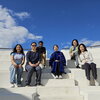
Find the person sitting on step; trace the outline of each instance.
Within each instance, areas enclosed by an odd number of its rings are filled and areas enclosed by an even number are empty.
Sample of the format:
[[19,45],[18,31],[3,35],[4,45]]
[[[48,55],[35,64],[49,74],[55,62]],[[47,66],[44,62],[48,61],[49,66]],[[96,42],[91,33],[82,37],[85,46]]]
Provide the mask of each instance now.
[[79,67],[78,58],[78,44],[79,46],[78,40],[74,39],[72,42],[72,46],[69,51],[69,53],[72,61],[73,59],[75,62],[76,69],[77,68],[81,68]]
[[90,85],[90,70],[92,70],[92,74],[94,78],[95,81],[95,85],[98,86],[99,84],[97,81],[97,72],[96,65],[93,61],[93,58],[91,53],[89,52],[88,51],[85,45],[84,44],[80,44],[78,48],[78,50],[79,58],[78,56],[79,62],[80,66],[81,64],[82,69],[85,69],[85,73],[88,81],[88,85]]
[[58,78],[62,78],[62,73],[65,73],[64,68],[65,65],[66,67],[66,61],[64,56],[62,52],[58,51],[59,48],[58,45],[54,45],[53,50],[54,48],[54,53],[52,53],[52,54],[49,61],[49,66],[51,66],[51,72],[53,76],[53,77],[57,79]]
[[[17,83],[17,85],[19,87],[21,86],[21,77],[22,77],[22,73],[23,73],[23,67],[22,66],[24,64],[25,61],[25,55],[24,55],[24,52],[22,46],[20,44],[17,44],[13,50],[13,52],[11,52],[10,56],[11,56],[11,63],[13,64],[10,66],[10,83],[13,85],[11,87],[13,88],[13,87],[15,87],[15,85]],[[17,77],[16,76],[17,75]],[[16,79],[17,78],[17,79]]]
[[36,72],[36,84],[33,86],[42,85],[41,82],[41,76],[42,70],[40,66],[39,65],[41,61],[41,59],[40,55],[36,50],[37,46],[36,42],[32,42],[31,45],[31,51],[28,51],[26,55],[27,62],[25,68],[27,72],[26,86],[30,86],[32,76],[34,71]]
[[37,51],[40,55],[41,59],[41,61],[39,65],[41,68],[47,67],[46,66],[46,48],[42,45],[44,44],[43,41],[39,41],[38,44],[40,46],[37,47]]

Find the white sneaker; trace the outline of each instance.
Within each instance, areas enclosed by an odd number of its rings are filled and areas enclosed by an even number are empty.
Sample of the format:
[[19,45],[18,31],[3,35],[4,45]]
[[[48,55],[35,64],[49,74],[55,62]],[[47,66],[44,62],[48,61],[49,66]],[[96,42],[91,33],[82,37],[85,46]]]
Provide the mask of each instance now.
[[56,76],[52,73],[51,75],[52,75],[55,80]]
[[59,78],[62,79],[62,75],[59,75]]
[[55,78],[56,79],[60,78],[56,75]]
[[15,88],[15,84],[11,84],[11,88]]
[[95,86],[99,86],[99,82],[98,84],[97,80],[95,80]]

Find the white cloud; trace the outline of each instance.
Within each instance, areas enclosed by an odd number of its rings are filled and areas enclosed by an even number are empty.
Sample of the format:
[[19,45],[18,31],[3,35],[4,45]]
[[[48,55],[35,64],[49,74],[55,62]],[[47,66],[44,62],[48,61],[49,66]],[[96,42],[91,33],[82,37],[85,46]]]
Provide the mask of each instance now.
[[[12,11],[6,8],[2,8],[4,7],[0,6],[0,47],[12,47],[13,44],[17,42],[18,43],[23,43],[27,41],[29,39],[38,40],[36,39],[40,39],[43,37],[41,36],[37,36],[29,32],[28,29],[22,26],[18,26],[16,23],[15,19],[14,18],[11,14],[10,12]],[[22,14],[21,12],[22,15],[19,16],[23,16],[21,17],[25,16],[29,13],[26,13],[26,15],[24,15],[25,13]]]
[[17,16],[21,19],[26,18],[30,16],[30,14],[26,12],[22,12],[20,13],[15,13],[15,16]]
[[29,34],[28,37],[30,39],[41,39],[43,37],[41,36],[36,36],[32,34]]
[[82,43],[88,46],[93,46],[100,45],[100,41],[97,41],[89,40],[86,38],[82,38],[84,39],[80,40],[80,43]]
[[92,46],[100,45],[100,41],[94,41],[94,43],[92,43]]
[[[27,18],[31,16],[30,15],[28,12],[23,12],[17,13],[19,12],[15,12],[12,10],[8,9],[6,10],[10,13],[8,14],[11,14],[11,16],[16,16],[20,18],[21,19]],[[1,7],[2,7],[2,6],[1,5]],[[5,7],[5,9],[6,9],[6,8]]]
[[62,48],[70,48],[71,44],[71,42],[69,42],[65,41],[67,42],[62,42],[61,45]]

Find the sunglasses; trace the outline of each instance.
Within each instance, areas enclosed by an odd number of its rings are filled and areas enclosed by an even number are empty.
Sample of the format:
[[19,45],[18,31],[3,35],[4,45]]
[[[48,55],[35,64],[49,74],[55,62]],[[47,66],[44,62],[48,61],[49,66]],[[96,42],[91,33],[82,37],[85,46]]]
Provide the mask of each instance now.
[[36,47],[36,45],[32,45],[32,47]]

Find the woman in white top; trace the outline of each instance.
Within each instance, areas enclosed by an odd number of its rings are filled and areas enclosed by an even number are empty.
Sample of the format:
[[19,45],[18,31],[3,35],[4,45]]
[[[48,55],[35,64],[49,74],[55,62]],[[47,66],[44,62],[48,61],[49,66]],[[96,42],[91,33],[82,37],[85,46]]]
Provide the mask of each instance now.
[[82,69],[85,69],[86,76],[88,80],[89,86],[90,84],[90,70],[92,70],[92,74],[95,80],[95,85],[99,85],[97,81],[96,82],[97,76],[97,72],[96,65],[93,61],[93,58],[91,53],[89,52],[88,51],[85,45],[84,44],[80,44],[78,48],[79,60],[79,64],[81,65]]

